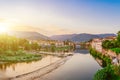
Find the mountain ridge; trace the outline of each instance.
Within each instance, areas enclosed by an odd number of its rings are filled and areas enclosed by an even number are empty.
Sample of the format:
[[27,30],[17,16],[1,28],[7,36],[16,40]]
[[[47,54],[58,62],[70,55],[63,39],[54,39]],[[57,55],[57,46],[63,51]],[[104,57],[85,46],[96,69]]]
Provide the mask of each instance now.
[[33,40],[38,40],[43,39],[41,40],[46,40],[50,39],[50,38],[42,34],[37,32],[23,31],[13,31],[15,32],[10,32],[7,34],[21,38],[23,38]]
[[60,40],[61,41],[68,40],[76,42],[83,42],[88,41],[94,38],[103,38],[111,36],[116,36],[116,34],[111,33],[97,34],[82,33],[78,34],[70,34],[56,35],[49,37],[42,34],[38,32],[24,31],[13,31],[15,32],[10,32],[7,34],[14,36],[27,39],[32,40]]
[[82,33],[80,34],[74,34],[60,35],[56,35],[49,37],[54,40],[59,40],[63,41],[66,40],[70,40],[76,42],[76,41],[81,42],[88,41],[94,38],[103,38],[111,36],[116,36],[116,34],[112,33],[96,34]]

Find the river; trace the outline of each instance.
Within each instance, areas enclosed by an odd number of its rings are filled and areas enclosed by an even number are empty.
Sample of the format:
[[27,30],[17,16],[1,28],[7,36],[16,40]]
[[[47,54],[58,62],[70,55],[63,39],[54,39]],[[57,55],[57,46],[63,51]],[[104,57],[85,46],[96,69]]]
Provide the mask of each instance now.
[[69,60],[63,65],[57,69],[50,73],[44,76],[39,79],[35,79],[38,80],[93,80],[94,75],[97,71],[97,70],[101,68],[94,58],[91,56],[87,50],[76,50],[70,60]]
[[20,63],[14,63],[10,64],[12,63],[1,65],[0,66],[0,80],[6,79],[18,76],[19,75],[21,75],[29,73],[37,70],[51,64],[59,60],[60,60],[60,58],[53,56],[48,55],[46,56],[40,60],[38,61],[29,62],[28,64],[28,62]]
[[[73,52],[74,54],[66,63],[61,66],[50,73],[47,74],[43,76],[38,79],[35,80],[92,80],[97,70],[101,68],[99,65],[89,53],[88,50],[82,50],[78,49]],[[48,65],[55,62],[55,61],[60,60],[60,58],[53,56],[47,56],[45,57],[41,60],[28,63],[17,63],[4,65],[0,65],[0,80],[13,77],[24,74],[31,72]]]

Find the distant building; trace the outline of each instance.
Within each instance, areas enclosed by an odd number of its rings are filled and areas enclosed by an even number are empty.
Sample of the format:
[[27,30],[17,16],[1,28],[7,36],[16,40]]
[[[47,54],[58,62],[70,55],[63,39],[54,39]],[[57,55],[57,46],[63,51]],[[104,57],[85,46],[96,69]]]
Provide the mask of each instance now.
[[103,41],[108,40],[112,41],[110,40],[116,40],[116,37],[114,36],[110,36],[102,39],[104,40]]
[[102,42],[106,40],[116,40],[116,37],[107,37],[102,39],[100,38],[96,38],[92,40],[91,44],[92,48],[93,48],[99,52],[100,52],[105,55],[109,55],[112,59],[112,57],[116,57],[117,56],[116,53],[110,50],[106,50],[102,48]]
[[102,39],[100,38],[96,38],[92,40],[91,44],[92,48],[96,49],[97,51],[102,52]]

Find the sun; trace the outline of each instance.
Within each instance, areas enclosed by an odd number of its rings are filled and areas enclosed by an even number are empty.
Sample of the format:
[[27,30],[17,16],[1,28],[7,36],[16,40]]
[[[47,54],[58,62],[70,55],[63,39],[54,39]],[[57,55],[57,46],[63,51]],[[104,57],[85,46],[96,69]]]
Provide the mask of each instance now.
[[3,23],[0,23],[0,33],[4,33],[8,32],[8,25]]
[[0,33],[4,33],[7,32],[7,28],[5,27],[0,27]]

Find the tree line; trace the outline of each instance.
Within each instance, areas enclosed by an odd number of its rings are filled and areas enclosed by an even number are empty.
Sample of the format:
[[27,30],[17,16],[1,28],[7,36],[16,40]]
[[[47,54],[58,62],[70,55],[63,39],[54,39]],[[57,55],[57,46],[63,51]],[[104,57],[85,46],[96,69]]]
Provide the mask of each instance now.
[[118,39],[114,40],[109,41],[111,40],[107,40],[103,41],[102,46],[103,48],[107,49],[116,48],[120,48],[120,32],[119,30],[117,34],[117,38]]
[[6,34],[0,34],[0,53],[1,53],[8,50],[17,51],[21,49],[28,50],[32,50],[30,49],[35,50],[37,50],[41,47],[36,43],[35,42],[29,43],[29,41],[25,39],[19,38],[12,36],[10,36]]

